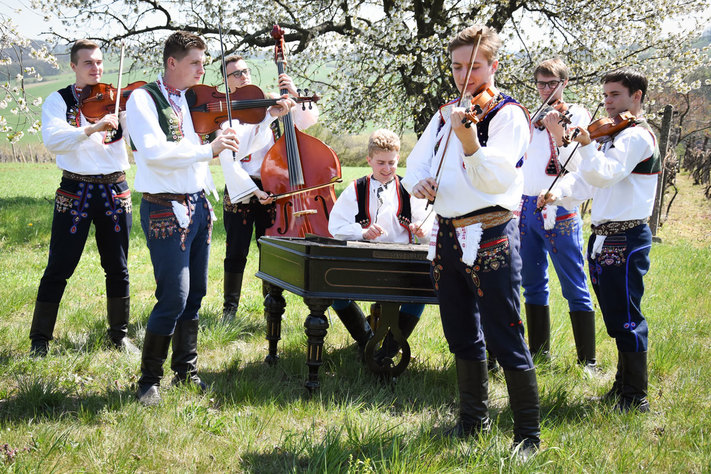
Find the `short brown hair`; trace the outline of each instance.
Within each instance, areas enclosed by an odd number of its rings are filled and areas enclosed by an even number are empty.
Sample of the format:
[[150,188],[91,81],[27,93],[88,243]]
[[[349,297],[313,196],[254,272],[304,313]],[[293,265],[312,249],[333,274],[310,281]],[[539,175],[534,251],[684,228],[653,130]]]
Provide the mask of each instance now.
[[473,25],[459,32],[450,42],[448,46],[448,51],[450,54],[456,49],[463,46],[476,45],[481,34],[481,41],[479,45],[479,50],[484,52],[489,64],[492,64],[497,57],[498,51],[503,43],[495,30],[490,27],[482,25]]
[[84,39],[80,39],[75,42],[70,51],[70,62],[76,65],[78,60],[78,51],[84,49],[91,49],[89,50],[99,49],[99,45],[91,40]]
[[372,157],[374,152],[381,151],[392,152],[390,151],[400,152],[400,139],[397,134],[387,129],[378,129],[371,134],[368,144],[368,156]]
[[639,90],[642,92],[641,101],[642,104],[644,101],[648,85],[648,81],[645,75],[639,71],[628,67],[624,67],[609,72],[605,74],[601,81],[603,85],[609,82],[620,82],[624,87],[628,89],[630,96]]
[[[232,64],[230,63],[241,61],[239,60],[244,60],[244,57],[240,55],[232,55],[225,58],[225,70],[227,66],[227,65]],[[220,70],[224,77],[225,72],[221,66]]]
[[207,49],[205,42],[197,35],[183,31],[179,31],[170,35],[166,41],[163,54],[163,62],[166,67],[168,58],[172,57],[179,61],[188,55],[189,50],[193,48],[203,50],[203,51]]
[[551,58],[543,61],[539,63],[534,72],[534,79],[538,77],[539,74],[550,76],[554,76],[564,81],[569,79],[569,71],[567,65],[559,58]]

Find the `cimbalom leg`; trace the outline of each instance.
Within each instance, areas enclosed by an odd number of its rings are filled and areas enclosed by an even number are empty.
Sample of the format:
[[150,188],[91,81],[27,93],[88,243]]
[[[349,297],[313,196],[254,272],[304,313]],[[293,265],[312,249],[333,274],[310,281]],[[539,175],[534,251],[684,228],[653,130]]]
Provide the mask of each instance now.
[[324,313],[328,307],[332,304],[332,300],[320,299],[304,298],[304,302],[308,306],[310,313],[306,319],[304,324],[308,347],[307,352],[308,379],[305,384],[306,388],[311,392],[320,388],[319,374],[319,370],[323,362],[322,356],[324,341],[329,326],[328,321]]
[[277,351],[278,343],[281,337],[281,323],[286,304],[283,295],[283,289],[275,285],[265,282],[268,291],[264,300],[264,305],[266,324],[266,338],[268,342],[268,354],[264,361],[268,364],[275,365],[279,358]]

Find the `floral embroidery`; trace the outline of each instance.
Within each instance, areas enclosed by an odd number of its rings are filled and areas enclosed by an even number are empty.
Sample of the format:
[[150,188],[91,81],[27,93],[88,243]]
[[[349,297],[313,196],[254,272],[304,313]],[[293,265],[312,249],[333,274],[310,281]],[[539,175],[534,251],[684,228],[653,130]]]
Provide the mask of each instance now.
[[71,209],[80,198],[78,195],[75,195],[61,189],[57,189],[55,197],[55,203],[57,212],[63,213]]
[[626,261],[627,241],[626,236],[622,235],[620,236],[610,236],[606,237],[605,242],[601,251],[597,258],[597,262],[602,266],[622,266]]
[[208,220],[208,226],[207,239],[206,243],[209,245],[211,243],[213,227],[213,222],[212,215],[213,211],[209,201],[208,201],[206,197],[205,200],[203,204],[203,207],[208,210],[207,218]]
[[561,220],[557,221],[554,228],[556,232],[559,236],[562,235],[566,235],[568,236],[575,235],[576,227],[576,218],[574,214],[573,216],[566,219]]
[[480,267],[482,272],[496,271],[502,268],[507,267],[510,254],[510,249],[507,236],[503,236],[498,238],[492,239],[481,243],[476,262],[472,268],[478,272]]
[[150,213],[149,220],[150,238],[157,239],[166,239],[172,237],[176,230],[180,235],[180,244],[181,250],[185,251],[186,247],[185,243],[189,230],[189,226],[186,230],[178,226],[177,220],[172,210],[168,209],[166,210],[161,210]]

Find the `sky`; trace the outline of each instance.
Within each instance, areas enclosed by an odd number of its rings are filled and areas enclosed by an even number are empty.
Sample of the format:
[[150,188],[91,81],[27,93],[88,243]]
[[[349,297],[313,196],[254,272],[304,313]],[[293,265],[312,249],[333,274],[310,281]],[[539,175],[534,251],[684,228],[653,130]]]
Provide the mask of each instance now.
[[46,23],[42,13],[32,9],[30,0],[0,0],[0,14],[10,17],[17,26],[20,33],[26,38],[33,39],[42,38],[42,33],[48,32],[50,26],[54,27],[55,31],[59,32],[65,30],[57,19]]

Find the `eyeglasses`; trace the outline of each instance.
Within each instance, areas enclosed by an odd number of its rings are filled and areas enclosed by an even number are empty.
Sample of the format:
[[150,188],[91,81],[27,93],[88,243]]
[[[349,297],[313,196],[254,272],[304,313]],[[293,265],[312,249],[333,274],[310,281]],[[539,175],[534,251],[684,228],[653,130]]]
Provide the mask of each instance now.
[[246,76],[250,74],[250,70],[251,69],[248,68],[241,70],[236,70],[228,74],[228,76],[233,76],[236,78],[238,78],[242,76]]
[[550,89],[554,89],[563,81],[559,80],[554,80],[550,81],[536,81],[535,84],[537,88],[543,90],[547,88]]

